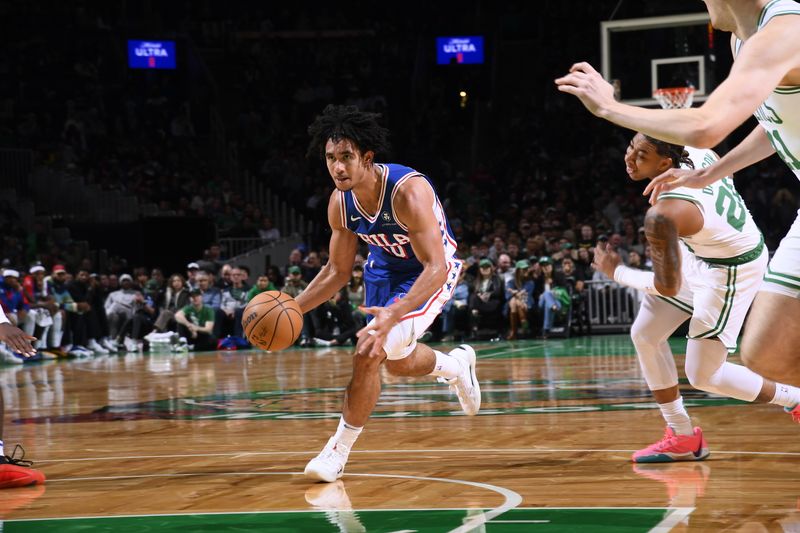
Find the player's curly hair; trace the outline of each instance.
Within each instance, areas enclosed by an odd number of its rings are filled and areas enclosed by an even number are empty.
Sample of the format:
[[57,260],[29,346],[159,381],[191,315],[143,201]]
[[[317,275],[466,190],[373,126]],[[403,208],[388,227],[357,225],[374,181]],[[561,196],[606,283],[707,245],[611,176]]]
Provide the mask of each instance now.
[[656,151],[660,156],[670,158],[673,164],[673,168],[678,168],[682,165],[695,169],[694,164],[684,146],[672,144],[646,135],[644,135],[645,139],[656,148]]
[[309,127],[308,132],[311,138],[306,156],[310,158],[316,155],[324,159],[326,142],[330,139],[336,142],[346,139],[352,142],[361,153],[372,151],[377,154],[386,155],[389,149],[389,131],[378,123],[381,114],[361,111],[355,106],[339,105],[328,105]]

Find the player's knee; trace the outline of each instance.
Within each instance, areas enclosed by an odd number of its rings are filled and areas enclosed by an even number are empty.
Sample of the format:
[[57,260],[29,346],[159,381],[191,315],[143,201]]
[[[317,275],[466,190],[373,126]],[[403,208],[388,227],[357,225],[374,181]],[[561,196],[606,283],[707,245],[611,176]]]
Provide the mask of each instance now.
[[637,347],[643,347],[650,346],[655,347],[659,342],[655,335],[648,331],[647,327],[635,321],[631,328],[631,332],[630,333],[633,344]]
[[694,368],[687,365],[685,369],[687,379],[692,387],[696,389],[708,392],[716,392],[717,386],[719,379],[719,368],[713,371],[713,372],[708,369],[700,368]]

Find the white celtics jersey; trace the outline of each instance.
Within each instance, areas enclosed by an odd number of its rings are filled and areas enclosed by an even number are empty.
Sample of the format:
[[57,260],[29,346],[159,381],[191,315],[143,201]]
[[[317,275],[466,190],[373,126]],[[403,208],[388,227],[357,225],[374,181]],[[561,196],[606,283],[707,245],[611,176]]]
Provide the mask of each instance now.
[[[727,264],[740,264],[758,257],[763,247],[763,238],[750,213],[734,186],[733,179],[726,177],[702,189],[681,187],[660,195],[658,199],[681,199],[689,201],[697,205],[702,213],[704,220],[703,229],[694,235],[681,238],[690,250],[699,258],[712,263]],[[712,150],[685,147],[696,168],[708,167],[719,159]]]
[[[778,86],[753,114],[764,129],[777,153],[800,180],[800,86]],[[775,17],[787,15],[800,16],[800,3],[793,0],[772,0],[765,5],[760,14],[758,22],[757,31],[761,29]],[[734,45],[734,55],[737,55],[743,43],[737,38]],[[800,56],[800,49],[795,52]]]

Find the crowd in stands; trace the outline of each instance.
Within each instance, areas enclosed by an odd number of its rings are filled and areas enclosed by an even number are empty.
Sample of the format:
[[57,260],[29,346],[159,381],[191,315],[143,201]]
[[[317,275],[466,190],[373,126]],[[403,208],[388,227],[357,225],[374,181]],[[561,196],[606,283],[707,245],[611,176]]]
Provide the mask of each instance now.
[[[247,345],[241,323],[244,306],[256,295],[267,290],[281,290],[296,298],[327,262],[327,249],[309,250],[303,247],[292,250],[284,267],[270,266],[266,272],[253,273],[245,266],[206,259],[188,263],[184,272],[167,275],[159,268],[137,267],[123,273],[96,273],[88,259],[73,267],[36,263],[25,268],[5,260],[0,287],[0,303],[11,320],[35,338],[40,358],[75,357],[130,351],[165,349],[174,351],[227,349]],[[525,221],[516,232],[499,226],[492,241],[461,248],[466,265],[460,277],[452,300],[447,304],[428,335],[436,340],[547,338],[557,323],[568,315],[574,319],[571,334],[591,331],[583,304],[588,281],[610,282],[591,268],[591,249],[596,239],[593,228],[583,224],[578,232],[550,230],[548,239],[533,230]],[[297,342],[300,346],[329,346],[355,344],[357,331],[365,325],[363,271],[366,249],[361,249],[355,260],[350,281],[333,298],[305,316],[302,333]],[[599,236],[631,264],[645,269],[649,266],[649,250],[641,231]],[[23,362],[23,358],[0,345],[0,354],[9,362]]]
[[[23,232],[13,206],[0,200],[0,258],[4,272],[2,307],[39,338],[39,348],[49,356],[157,346],[211,348],[229,337],[241,337],[240,310],[257,291],[278,289],[297,296],[327,260],[326,208],[332,185],[322,162],[305,157],[308,123],[328,103],[349,103],[383,114],[395,150],[388,158],[425,172],[435,184],[467,267],[453,297],[432,329],[434,339],[549,337],[570,318],[576,333],[591,331],[585,306],[587,292],[611,282],[591,267],[593,245],[604,237],[630,267],[650,268],[650,254],[641,226],[648,202],[624,174],[623,155],[632,134],[588,117],[584,109],[543,82],[563,72],[565,59],[585,56],[585,41],[568,39],[525,65],[525,74],[496,47],[496,95],[483,92],[475,81],[475,95],[464,110],[458,104],[452,70],[435,70],[417,36],[430,29],[428,18],[392,18],[393,5],[372,6],[356,19],[334,19],[321,12],[297,18],[288,11],[209,3],[189,13],[166,7],[163,23],[185,28],[201,47],[221,50],[223,71],[208,67],[226,99],[218,102],[185,70],[144,74],[126,70],[123,45],[114,32],[125,24],[126,10],[106,10],[93,16],[65,4],[45,10],[34,3],[20,3],[14,8],[31,23],[0,22],[14,49],[0,59],[0,147],[28,147],[38,153],[38,163],[83,176],[86,183],[131,194],[161,214],[211,217],[221,237],[248,237],[271,243],[282,238],[280,229],[210,157],[208,106],[218,105],[230,141],[238,147],[239,166],[314,220],[318,229],[287,260],[260,273],[225,265],[218,244],[197,243],[210,253],[178,274],[134,267],[122,257],[94,266],[81,248],[56,236],[45,223]],[[781,161],[774,158],[741,173],[736,185],[773,251],[793,220],[799,204],[795,181]],[[350,283],[337,296],[306,317],[300,345],[350,344],[366,318],[358,308],[363,299],[363,259],[357,260]],[[526,2],[510,3],[505,15],[497,19],[498,35],[541,51],[552,43],[546,25],[570,24],[576,32],[596,32],[596,23],[576,19],[562,3],[547,0],[548,20],[523,24]],[[472,118],[480,116],[484,131],[470,134]],[[586,10],[603,11],[602,3],[587,3]],[[471,107],[491,104],[491,113]]]

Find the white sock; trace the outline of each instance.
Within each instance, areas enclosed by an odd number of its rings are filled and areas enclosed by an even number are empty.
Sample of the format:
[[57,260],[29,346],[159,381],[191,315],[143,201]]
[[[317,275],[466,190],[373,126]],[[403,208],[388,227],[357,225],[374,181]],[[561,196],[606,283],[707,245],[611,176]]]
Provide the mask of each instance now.
[[800,403],[800,388],[779,383],[775,383],[776,390],[773,399],[768,403],[780,405],[784,407],[793,408]]
[[3,442],[4,441],[0,440],[0,456],[1,458],[4,454]]
[[342,415],[337,430],[334,436],[335,441],[343,444],[349,449],[351,449],[364,427],[355,427],[347,424]]
[[449,355],[433,349],[436,359],[434,368],[430,375],[451,379],[456,377],[461,374],[462,370],[461,362]]
[[667,403],[659,404],[659,407],[668,426],[672,428],[677,435],[693,435],[693,430],[691,420],[683,404],[682,395],[677,400]]

